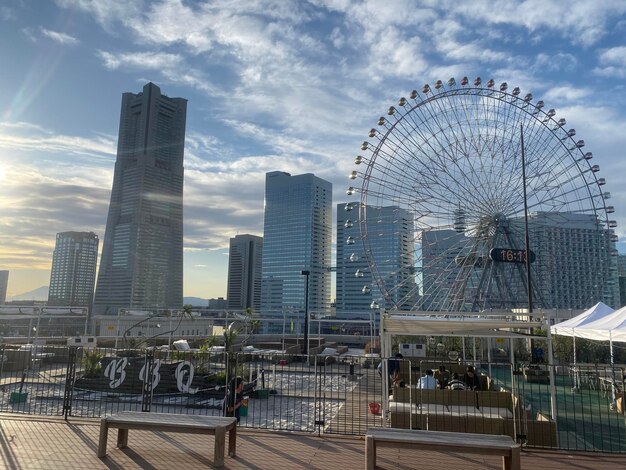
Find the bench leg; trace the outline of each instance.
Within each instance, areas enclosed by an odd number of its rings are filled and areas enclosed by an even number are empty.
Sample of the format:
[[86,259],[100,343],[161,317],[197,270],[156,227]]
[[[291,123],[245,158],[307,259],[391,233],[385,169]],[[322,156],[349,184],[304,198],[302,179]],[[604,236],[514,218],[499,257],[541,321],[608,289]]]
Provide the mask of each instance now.
[[225,429],[221,428],[217,428],[215,432],[214,462],[214,467],[224,467],[224,462],[225,444],[226,434]]
[[230,430],[229,433],[229,456],[234,457],[236,457],[236,436],[237,426],[233,425]]
[[375,441],[372,436],[366,436],[365,440],[366,450],[366,470],[374,470],[376,466],[376,456]]
[[117,443],[117,447],[120,448],[126,448],[128,443],[128,429],[119,428],[118,430]]
[[511,449],[511,454],[508,456],[503,456],[503,470],[521,470],[520,456],[521,458],[520,446],[515,448]]
[[106,456],[107,443],[108,433],[108,425],[105,418],[102,418],[101,421],[99,441],[98,450],[97,454],[98,458],[102,458]]

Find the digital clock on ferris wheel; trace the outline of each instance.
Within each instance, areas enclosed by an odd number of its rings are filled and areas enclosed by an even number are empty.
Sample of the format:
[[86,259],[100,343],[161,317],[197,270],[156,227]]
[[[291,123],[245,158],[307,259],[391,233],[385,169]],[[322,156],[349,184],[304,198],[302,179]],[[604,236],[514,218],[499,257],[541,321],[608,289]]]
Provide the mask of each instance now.
[[[496,262],[521,263],[527,263],[527,254],[526,250],[506,248],[494,248],[490,250],[489,255],[490,259]],[[529,251],[529,258],[531,264],[535,261],[536,257],[533,251]]]

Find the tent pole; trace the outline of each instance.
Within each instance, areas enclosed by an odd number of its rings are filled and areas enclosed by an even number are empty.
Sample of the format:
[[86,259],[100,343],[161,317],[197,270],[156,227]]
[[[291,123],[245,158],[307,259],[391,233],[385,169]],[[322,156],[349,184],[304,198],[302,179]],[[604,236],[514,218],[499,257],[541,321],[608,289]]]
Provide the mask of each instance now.
[[609,330],[610,346],[610,358],[612,379],[611,386],[612,393],[612,397],[611,410],[615,409],[616,405],[615,384],[615,375],[614,354],[613,347],[612,332],[613,331]]
[[488,368],[488,372],[490,377],[493,377],[492,372],[492,367],[491,348],[491,337],[487,337],[487,354]]
[[551,329],[550,326],[550,318],[546,317],[546,322],[547,340],[548,352],[550,387],[550,395],[551,415],[553,420],[555,424],[557,440],[557,448],[558,446],[558,434],[557,411],[556,397],[555,376],[555,369],[553,353]]
[[576,339],[575,332],[574,328],[572,328],[573,338],[573,349],[574,379],[574,390],[578,392],[580,386],[578,376],[579,372],[576,365],[577,361],[576,344]]
[[466,360],[466,352],[465,341],[465,337],[462,337],[462,353],[463,361],[465,364]]
[[510,337],[512,338],[509,338],[510,344],[510,361],[511,363],[512,371],[515,370],[515,361],[514,342],[514,338]]
[[[516,397],[515,378],[515,364],[514,341],[514,337],[509,338],[510,344],[510,351],[511,373],[511,393]],[[514,429],[513,430],[514,436],[518,435],[517,427],[518,425],[518,419],[521,420],[521,415],[516,416],[515,409],[514,407],[514,415],[513,425]],[[513,440],[517,440],[516,436]]]
[[384,318],[381,317],[380,338],[381,336],[381,354],[382,368],[383,398],[382,396],[383,406],[382,415],[383,423],[387,422],[389,403],[389,381],[388,360],[391,356],[391,334],[386,332],[384,326]]
[[473,347],[473,358],[474,364],[477,360],[476,345],[476,338],[474,337],[472,337]]

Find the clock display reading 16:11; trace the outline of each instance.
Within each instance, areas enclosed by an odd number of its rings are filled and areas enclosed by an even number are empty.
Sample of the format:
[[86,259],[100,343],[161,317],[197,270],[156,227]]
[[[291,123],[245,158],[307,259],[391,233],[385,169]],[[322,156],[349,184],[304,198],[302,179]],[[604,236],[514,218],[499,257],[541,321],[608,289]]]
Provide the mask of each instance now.
[[[527,260],[527,254],[526,250],[515,249],[507,248],[494,248],[490,250],[489,255],[490,259],[497,262],[522,263],[526,264]],[[534,262],[536,257],[533,251],[529,251],[530,255],[530,263]]]

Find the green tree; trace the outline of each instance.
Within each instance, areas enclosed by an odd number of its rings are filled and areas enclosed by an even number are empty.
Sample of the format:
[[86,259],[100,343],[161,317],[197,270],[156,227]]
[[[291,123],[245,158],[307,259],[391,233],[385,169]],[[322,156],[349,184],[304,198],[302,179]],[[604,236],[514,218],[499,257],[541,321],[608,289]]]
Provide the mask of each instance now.
[[239,332],[233,321],[224,329],[223,336],[225,353],[226,365],[226,374],[227,380],[231,380],[235,376],[236,372],[236,357],[233,351],[234,344]]
[[84,376],[89,378],[93,378],[98,377],[101,370],[101,362],[105,355],[95,350],[85,350],[83,361],[84,367]]

